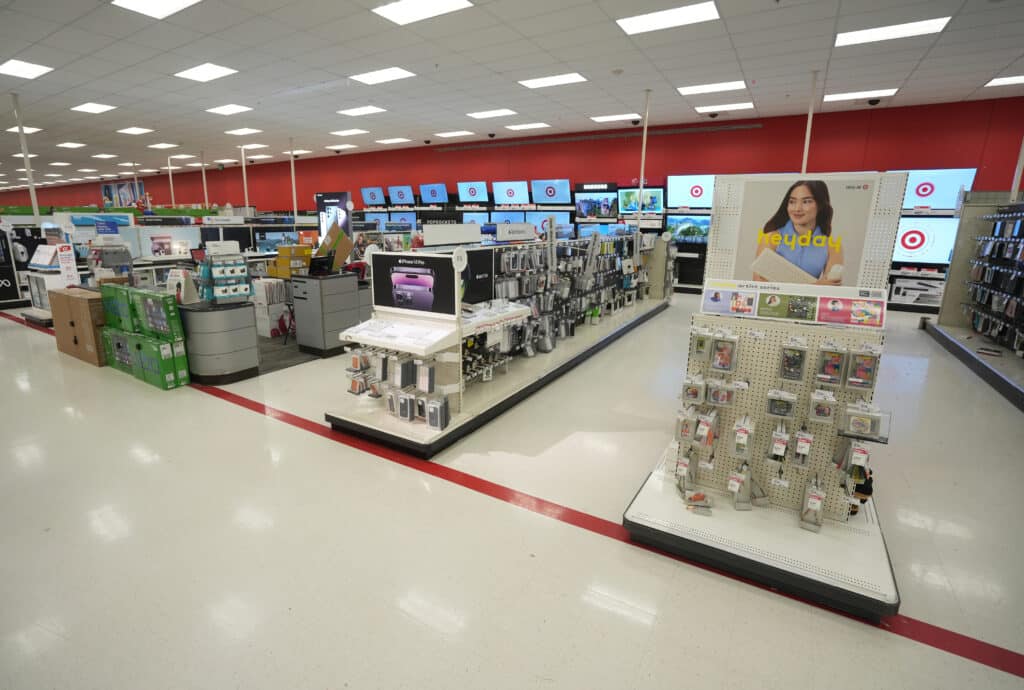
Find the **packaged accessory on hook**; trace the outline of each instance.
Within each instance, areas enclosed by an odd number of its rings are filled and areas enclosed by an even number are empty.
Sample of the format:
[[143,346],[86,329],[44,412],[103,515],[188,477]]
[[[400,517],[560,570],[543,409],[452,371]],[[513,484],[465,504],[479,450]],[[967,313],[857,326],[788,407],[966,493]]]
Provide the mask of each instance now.
[[769,443],[769,460],[776,462],[784,462],[790,439],[785,423],[781,419],[772,433]]
[[847,350],[831,343],[828,343],[819,350],[815,380],[821,384],[836,386],[842,385],[847,359]]
[[692,332],[692,348],[691,357],[696,361],[708,361],[711,351],[711,344],[712,334],[710,330],[703,328],[694,328]]
[[709,379],[707,382],[707,404],[722,407],[727,407],[732,406],[735,398],[735,388],[732,384],[720,379]]
[[735,510],[748,511],[752,509],[751,499],[750,470],[749,466],[746,462],[742,462],[739,468],[728,476],[727,481],[727,490],[733,494],[733,506]]
[[888,443],[888,430],[891,424],[891,413],[883,411],[862,400],[847,405],[840,422],[839,433],[842,435],[872,441],[884,443]]
[[732,455],[738,459],[748,460],[750,458],[751,442],[755,428],[754,422],[750,419],[749,415],[745,415],[737,420],[734,425],[734,439],[732,451]]
[[808,464],[810,453],[814,438],[813,434],[809,433],[804,425],[796,435],[796,443],[793,461],[793,465],[805,466]]
[[846,379],[847,387],[869,390],[875,387],[881,354],[880,348],[872,346],[865,346],[864,348],[849,352],[849,364]]
[[676,422],[675,435],[676,440],[679,441],[681,447],[686,447],[694,441],[697,428],[698,416],[695,406],[688,406],[678,413]]
[[793,417],[796,411],[797,397],[795,394],[780,390],[773,389],[768,391],[766,396],[767,400],[766,414],[768,417],[788,419]]
[[712,409],[707,412],[698,416],[697,428],[695,436],[695,443],[709,448],[713,445],[716,434],[716,427],[718,416],[717,410]]
[[819,533],[823,522],[824,502],[827,495],[820,485],[816,474],[808,483],[805,489],[800,515],[800,528]]
[[810,404],[808,414],[808,421],[814,423],[829,424],[833,424],[835,419],[838,402],[833,392],[826,390],[818,389],[813,392],[810,397]]
[[801,382],[804,378],[808,353],[807,345],[800,339],[793,338],[782,347],[781,354],[779,375],[782,380],[786,381]]
[[688,375],[685,377],[682,396],[684,403],[697,404],[704,403],[706,386],[702,375],[697,374],[695,375]]
[[728,334],[721,334],[712,337],[711,368],[718,371],[729,372],[735,371],[738,365],[738,355],[739,337]]

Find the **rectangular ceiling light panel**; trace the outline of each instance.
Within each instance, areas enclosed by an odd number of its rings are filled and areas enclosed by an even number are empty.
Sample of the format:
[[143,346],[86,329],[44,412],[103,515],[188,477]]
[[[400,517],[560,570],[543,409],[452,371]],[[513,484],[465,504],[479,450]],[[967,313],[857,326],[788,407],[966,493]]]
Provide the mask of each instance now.
[[205,112],[227,116],[237,114],[244,112],[251,111],[251,107],[244,106],[236,104],[229,104],[208,109]]
[[399,25],[405,25],[437,16],[472,7],[472,3],[467,0],[399,0],[373,9],[374,13]]
[[742,103],[737,103],[717,105],[707,106],[700,106],[694,108],[699,113],[707,113],[740,110],[753,109],[754,107],[753,102],[744,102]]
[[836,35],[835,47],[837,47],[912,37],[937,33],[941,32],[952,17],[942,17],[933,19],[848,32],[843,32]]
[[632,35],[720,19],[715,2],[710,1],[619,19],[615,21],[627,35]]
[[113,0],[112,5],[151,17],[155,19],[161,20],[201,1],[199,0]]
[[351,116],[360,116],[385,112],[387,110],[375,106],[369,105],[360,107],[336,111],[340,114]]
[[233,74],[237,73],[237,70],[211,63],[205,63],[195,67],[176,73],[175,76],[200,82],[207,82]]
[[402,79],[410,78],[416,76],[414,73],[399,67],[390,67],[383,69],[374,71],[350,76],[349,78],[368,85],[374,85]]
[[833,94],[827,94],[823,97],[824,102],[831,102],[852,100],[889,97],[895,95],[899,89],[894,88],[890,89],[883,89],[841,93]]
[[467,116],[476,119],[487,119],[491,118],[516,115],[517,112],[510,109],[505,108],[499,109],[467,113]]
[[683,87],[679,87],[677,90],[680,95],[685,96],[740,90],[746,88],[745,82],[741,80],[727,82],[713,83]]
[[585,82],[588,80],[582,75],[574,72],[570,73],[518,81],[522,86],[532,89]]

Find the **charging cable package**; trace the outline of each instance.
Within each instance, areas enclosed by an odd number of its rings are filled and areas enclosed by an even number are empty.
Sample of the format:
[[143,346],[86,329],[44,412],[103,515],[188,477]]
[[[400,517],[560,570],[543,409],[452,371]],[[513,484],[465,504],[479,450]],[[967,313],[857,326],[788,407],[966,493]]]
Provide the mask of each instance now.
[[793,459],[793,465],[806,466],[808,463],[814,438],[813,434],[809,433],[804,426],[796,435],[796,444]]
[[738,363],[739,337],[729,334],[717,334],[712,338],[711,355],[711,368],[717,371],[728,372],[732,372],[736,370]]
[[827,390],[819,389],[811,393],[808,415],[808,421],[813,423],[830,424],[834,424],[838,402],[833,392]]
[[818,383],[837,387],[842,385],[847,359],[847,350],[833,344],[827,344],[819,350],[815,379]]
[[707,447],[712,447],[716,434],[718,415],[717,410],[712,409],[707,412],[698,416],[697,428],[694,439],[694,443]]
[[706,384],[702,375],[697,374],[695,375],[688,375],[685,377],[682,396],[684,403],[694,404],[698,405],[703,403],[705,399]]
[[766,413],[767,417],[789,419],[794,417],[796,411],[797,397],[795,394],[780,390],[774,389],[768,391],[766,396],[767,402]]
[[679,442],[681,447],[686,447],[694,441],[696,433],[698,421],[698,415],[695,407],[691,406],[687,406],[677,414],[675,433],[675,439]]
[[798,339],[791,339],[781,350],[779,378],[785,381],[802,382],[804,378],[808,353],[808,349],[805,343]]
[[733,506],[735,510],[748,511],[752,509],[751,499],[750,468],[746,462],[743,462],[738,469],[731,473],[727,479],[727,490],[733,494]]
[[737,459],[748,460],[751,452],[752,438],[754,434],[755,426],[749,415],[745,415],[735,421],[734,428],[734,439],[732,451],[732,455]]
[[691,356],[695,361],[708,361],[711,351],[711,344],[712,334],[710,330],[703,328],[694,328],[692,334],[692,339],[693,346]]
[[849,355],[849,363],[846,378],[846,387],[869,390],[875,387],[881,354],[880,348],[868,346],[859,350],[851,351]]
[[800,528],[819,533],[823,522],[824,503],[826,494],[820,483],[816,474],[808,483],[805,488],[800,515]]
[[771,435],[768,451],[769,460],[775,462],[784,463],[790,440],[790,436],[787,430],[784,422],[780,420]]

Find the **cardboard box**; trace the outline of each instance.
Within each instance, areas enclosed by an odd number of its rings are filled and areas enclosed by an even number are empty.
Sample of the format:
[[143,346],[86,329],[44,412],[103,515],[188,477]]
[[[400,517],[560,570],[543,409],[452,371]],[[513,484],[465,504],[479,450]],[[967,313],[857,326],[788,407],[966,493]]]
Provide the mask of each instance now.
[[130,334],[120,329],[105,327],[102,334],[108,364],[119,371],[130,374],[134,374],[135,360],[130,341]]
[[172,344],[173,348],[175,372],[178,386],[188,385],[190,382],[190,374],[185,343],[182,339]]
[[286,304],[282,303],[277,304],[265,305],[256,304],[256,326],[258,334],[263,337],[272,337],[283,336],[288,326],[288,319],[285,315],[289,312]]
[[131,290],[130,293],[137,332],[155,338],[166,341],[184,340],[185,335],[177,304],[173,295],[155,291],[141,290]]
[[134,362],[133,374],[138,378],[158,388],[165,390],[173,389],[178,386],[178,380],[174,350],[174,343],[160,340],[145,335],[131,334],[129,338],[129,344],[133,354]]
[[104,366],[106,361],[101,329],[105,322],[104,317],[103,299],[100,293],[73,287],[48,291],[49,298],[58,351],[72,356],[96,366]]
[[279,245],[277,249],[279,257],[306,258],[307,262],[311,259],[313,251],[312,246],[304,244],[299,244],[295,245]]
[[130,296],[130,289],[126,285],[115,283],[105,283],[100,286],[100,293],[102,297],[106,326],[128,332],[135,331],[135,326]]

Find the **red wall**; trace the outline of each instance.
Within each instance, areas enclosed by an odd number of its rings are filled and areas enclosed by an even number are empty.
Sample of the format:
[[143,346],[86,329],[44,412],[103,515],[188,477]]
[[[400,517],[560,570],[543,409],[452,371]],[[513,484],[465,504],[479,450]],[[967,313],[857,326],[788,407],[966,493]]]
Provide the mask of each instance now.
[[[820,172],[963,167],[978,167],[975,190],[1009,190],[1024,129],[1024,98],[1005,99],[819,114],[815,117],[808,170]],[[313,209],[313,193],[351,190],[359,207],[358,189],[363,186],[444,182],[454,192],[458,180],[569,178],[572,182],[609,181],[632,185],[639,173],[640,141],[635,135],[607,139],[543,143],[543,137],[519,141],[530,145],[502,146],[510,141],[498,139],[489,147],[454,150],[448,145],[297,160],[296,171],[299,209]],[[647,161],[647,177],[649,185],[661,185],[668,174],[790,172],[800,170],[805,120],[804,115],[651,129]],[[248,167],[249,201],[260,209],[291,209],[289,168],[287,161]],[[99,181],[38,190],[40,206],[96,204],[99,199]],[[223,171],[207,171],[210,203],[243,205],[241,169],[235,166]],[[178,204],[203,202],[200,173],[191,172],[174,175],[175,197]],[[156,204],[170,204],[166,175],[143,178]],[[0,205],[29,205],[28,191],[0,193]],[[707,132],[710,126],[757,123],[758,128]],[[684,130],[668,135],[665,130]]]

